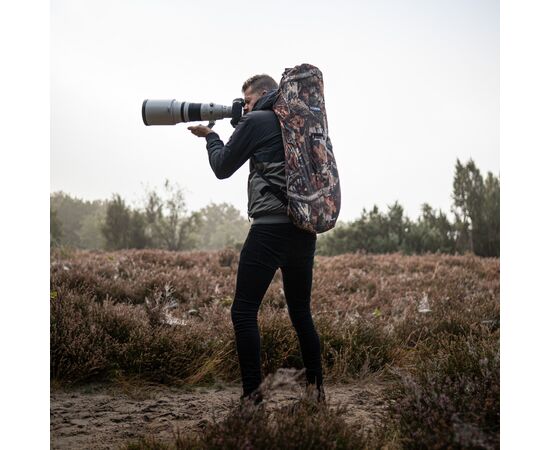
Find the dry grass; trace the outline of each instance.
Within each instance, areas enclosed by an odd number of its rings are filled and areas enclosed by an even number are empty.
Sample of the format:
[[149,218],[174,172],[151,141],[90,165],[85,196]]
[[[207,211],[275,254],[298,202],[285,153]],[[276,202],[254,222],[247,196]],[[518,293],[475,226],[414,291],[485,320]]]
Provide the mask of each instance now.
[[[497,448],[499,433],[499,259],[444,255],[403,256],[399,254],[381,255],[352,254],[315,258],[312,309],[322,344],[322,355],[327,381],[352,381],[371,373],[382,374],[396,381],[386,394],[393,406],[387,425],[367,437],[345,429],[332,411],[311,413],[310,406],[299,406],[292,414],[282,411],[275,421],[290,430],[301,427],[307,430],[300,448],[356,448],[367,447],[444,448]],[[142,251],[51,253],[51,375],[53,383],[70,384],[128,376],[167,383],[203,384],[218,381],[239,381],[239,374],[229,310],[232,300],[239,253],[228,249],[221,252],[192,252]],[[298,344],[286,310],[279,271],[263,300],[260,316],[264,374],[282,367],[302,368]],[[228,430],[239,430],[239,436],[248,436],[251,448],[271,448],[253,430],[259,429],[276,444],[275,431],[289,439],[300,438],[276,428],[259,428],[261,424],[236,412],[226,423],[213,426],[201,442],[182,436],[174,445],[184,448],[242,448],[240,439],[229,441]],[[141,442],[137,448],[163,448]],[[322,442],[313,439],[322,435]]]

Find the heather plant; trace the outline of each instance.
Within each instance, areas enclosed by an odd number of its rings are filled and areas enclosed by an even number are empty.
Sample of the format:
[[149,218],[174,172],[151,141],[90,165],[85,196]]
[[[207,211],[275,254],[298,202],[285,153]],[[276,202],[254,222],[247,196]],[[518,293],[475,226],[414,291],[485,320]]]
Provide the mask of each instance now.
[[[295,411],[264,413],[262,425],[239,414],[211,428],[208,440],[184,436],[174,444],[182,448],[218,448],[245,445],[243,440],[223,437],[233,427],[257,446],[268,445],[247,426],[249,420],[279,444],[274,431],[309,448],[352,448],[350,444],[372,448],[497,448],[499,435],[499,317],[500,271],[498,258],[481,258],[471,255],[379,255],[356,253],[329,257],[317,256],[315,260],[311,306],[320,340],[326,382],[352,382],[376,374],[390,381],[384,395],[390,407],[385,424],[365,437],[336,433],[342,427],[331,411],[316,413],[318,422],[307,423],[307,406],[297,406]],[[169,384],[209,384],[219,381],[238,382],[240,377],[230,313],[240,252],[233,248],[212,252],[174,252],[158,250],[125,250],[114,252],[68,251],[62,248],[51,251],[51,379],[62,385],[129,376]],[[303,368],[298,340],[288,316],[279,270],[264,297],[258,317],[262,341],[262,370],[265,376],[281,368]],[[289,429],[304,428],[312,435],[296,436]],[[152,441],[133,448],[166,448]],[[271,428],[273,419],[288,429]],[[328,442],[344,442],[343,447],[330,447]]]
[[85,380],[104,375],[109,369],[108,353],[113,346],[106,335],[95,329],[95,325],[105,311],[89,297],[76,293],[61,289],[50,292],[50,367],[52,379],[71,380]]
[[367,321],[361,320],[356,317],[331,321],[325,315],[317,324],[322,343],[322,358],[327,371],[333,375],[333,377],[342,381],[382,370],[392,361],[393,344],[392,339],[382,327],[379,320]]
[[[236,381],[239,375],[228,306],[216,305],[190,310],[179,319],[169,315],[165,306],[170,304],[170,291],[160,292],[142,306],[114,302],[108,298],[101,301],[90,295],[77,295],[60,288],[51,299],[51,366],[53,379],[69,383],[82,382],[94,379],[110,379],[118,375],[135,375],[163,383],[185,382],[194,384],[212,382],[217,380]],[[319,329],[327,378],[352,379],[358,375],[381,370],[389,360],[390,348],[381,331],[361,323],[349,324],[342,321],[333,324],[322,318]],[[262,368],[264,373],[270,373],[281,367],[303,368],[297,337],[285,310],[267,306],[261,313],[260,327],[262,338]]]
[[408,371],[397,371],[399,382],[390,394],[394,399],[391,409],[391,418],[386,424],[384,432],[379,432],[377,439],[382,442],[390,435],[398,435],[400,443],[406,448],[484,448],[489,449],[498,448],[500,419],[499,364],[498,337],[487,331],[483,339],[473,335],[467,336],[441,335],[437,343],[424,343],[419,346],[415,367]]
[[348,449],[353,450],[365,448],[364,438],[342,419],[342,409],[332,410],[315,404],[310,401],[304,400],[288,408],[282,408],[277,410],[269,416],[263,408],[251,413],[242,408],[221,423],[212,425],[206,432],[202,439],[204,448],[213,449],[240,449],[244,448],[279,449],[283,448],[294,449]]
[[259,326],[261,337],[262,363],[264,373],[271,373],[280,368],[296,367],[303,368],[297,337],[287,316],[286,311],[284,314],[279,310],[268,307],[264,308],[265,314],[261,314]]
[[[110,379],[122,374],[139,376],[151,380],[165,383],[182,382],[188,379],[196,383],[213,380],[213,376],[221,372],[229,379],[237,377],[236,366],[228,355],[234,344],[229,337],[229,328],[220,326],[217,331],[205,339],[203,326],[194,324],[187,326],[172,326],[152,318],[151,312],[124,304],[116,304],[109,299],[100,302],[88,295],[76,295],[59,289],[51,298],[51,377],[69,383],[85,382],[94,379]],[[217,370],[217,364],[223,365],[223,369]]]
[[234,411],[222,422],[208,424],[200,435],[178,434],[174,442],[169,444],[158,442],[151,436],[126,444],[125,450],[143,450],[172,449],[183,450],[192,449],[225,450],[258,449],[272,450],[287,449],[305,450],[309,449],[330,450],[357,450],[366,448],[366,439],[362,434],[345,422],[342,416],[344,412],[343,408],[330,409],[303,399],[290,407],[282,407],[269,413],[263,408],[254,409],[243,407],[235,407]]
[[[345,407],[341,405],[331,408],[317,402],[314,398],[303,395],[293,403],[277,407],[271,410],[266,409],[263,405],[258,407],[249,402],[233,405],[232,410],[224,420],[209,422],[199,435],[177,434],[174,442],[170,444],[158,442],[151,436],[143,438],[136,442],[129,443],[125,448],[129,450],[136,449],[148,450],[153,449],[200,449],[217,450],[264,449],[268,450],[283,449],[309,449],[354,450],[367,448],[364,434],[344,421]],[[268,398],[272,390],[285,385],[295,385],[298,378],[296,372],[280,371],[272,376],[268,376],[261,386],[264,398]]]
[[[429,336],[444,332],[464,335],[473,325],[484,323],[494,327],[498,322],[498,260],[481,260],[475,257],[439,256],[357,255],[316,258],[312,306],[322,344],[323,359],[329,375],[338,378],[381,370],[396,359],[405,358],[407,350]],[[98,348],[113,346],[129,352],[129,338],[114,331],[116,326],[105,328],[105,324],[125,320],[120,326],[134,340],[142,339],[145,346],[156,344],[153,338],[171,341],[198,336],[208,350],[197,349],[198,361],[222,354],[231,355],[233,338],[229,312],[234,288],[234,277],[238,262],[238,251],[227,249],[220,252],[197,252],[193,253],[144,250],[129,250],[112,253],[92,252],[52,253],[51,290],[58,293],[52,307],[52,333],[57,332],[56,326],[62,323],[65,331],[72,327],[79,336],[91,329],[105,330],[104,343],[99,345],[101,333],[94,333]],[[264,368],[268,373],[278,367],[300,367],[300,355],[297,340],[286,310],[281,278],[278,271],[263,301],[259,317],[263,341]],[[228,379],[237,373],[222,362],[208,365],[205,361],[201,370],[208,379],[217,376]],[[52,344],[52,352],[76,352],[73,334],[57,334]],[[154,373],[154,355],[148,351],[146,365],[121,363],[120,356],[115,367],[140,373]],[[431,306],[429,313],[418,313],[418,303],[424,296]],[[190,376],[190,368],[167,371],[184,379]],[[63,370],[56,370],[56,378],[64,379]],[[214,339],[216,335],[223,340],[223,345]],[[99,375],[110,371],[95,369]],[[110,352],[111,358],[123,352]],[[190,341],[186,347],[195,348]]]
[[374,447],[384,445],[390,437],[398,440],[404,448],[497,448],[499,440],[499,374],[499,323],[498,298],[490,292],[472,294],[466,298],[452,297],[436,303],[423,313],[418,314],[412,308],[407,310],[402,318],[392,327],[395,341],[396,361],[391,370],[397,381],[387,393],[393,401],[388,421],[383,429],[377,431]]

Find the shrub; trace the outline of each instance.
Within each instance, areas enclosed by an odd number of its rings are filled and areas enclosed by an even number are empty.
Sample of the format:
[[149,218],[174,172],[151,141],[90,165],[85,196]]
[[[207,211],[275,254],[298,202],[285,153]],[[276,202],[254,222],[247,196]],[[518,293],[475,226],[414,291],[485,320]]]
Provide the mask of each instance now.
[[497,448],[499,440],[499,410],[500,406],[499,379],[499,361],[498,340],[489,333],[482,340],[474,336],[457,336],[451,335],[441,336],[437,344],[429,343],[422,344],[418,351],[418,361],[413,373],[400,373],[401,383],[394,394],[397,399],[392,409],[394,420],[394,426],[398,429],[401,441],[406,448]]
[[[344,448],[365,443],[370,448],[495,448],[499,440],[499,259],[472,256],[428,255],[421,256],[351,254],[316,258],[311,305],[321,344],[324,373],[326,382],[353,381],[375,372],[393,381],[384,395],[392,405],[386,423],[364,438],[350,433],[330,410],[311,412],[308,405],[298,405],[295,413],[283,410],[246,419],[270,438],[265,440],[246,424],[242,411],[207,429],[211,430],[198,440],[188,436],[177,441],[178,448],[215,448],[236,446],[277,444],[294,438],[304,448]],[[128,250],[109,253],[53,250],[51,260],[51,378],[64,384],[110,379],[124,375],[167,383],[205,384],[221,380],[238,383],[240,377],[230,313],[239,254],[234,250],[189,253],[146,250]],[[298,341],[286,309],[279,271],[265,296],[259,315],[264,376],[280,368],[303,368]],[[150,440],[128,448],[160,448],[164,445]],[[239,430],[238,436],[225,437],[225,432]],[[292,434],[300,426],[310,434]]]
[[[366,448],[365,436],[343,420],[345,407],[328,408],[326,404],[319,404],[311,397],[302,394],[298,401],[283,406],[279,405],[273,409],[267,409],[264,404],[257,407],[250,402],[234,404],[229,414],[219,422],[208,422],[199,435],[185,434],[178,433],[174,442],[169,444],[157,442],[152,435],[128,444],[125,449],[163,449],[174,448],[179,450],[188,449],[230,450],[251,449],[277,450],[282,448],[300,450],[315,449],[354,450]],[[274,387],[296,383],[298,372],[279,371],[274,375],[266,378],[261,387],[264,398],[268,398]]]

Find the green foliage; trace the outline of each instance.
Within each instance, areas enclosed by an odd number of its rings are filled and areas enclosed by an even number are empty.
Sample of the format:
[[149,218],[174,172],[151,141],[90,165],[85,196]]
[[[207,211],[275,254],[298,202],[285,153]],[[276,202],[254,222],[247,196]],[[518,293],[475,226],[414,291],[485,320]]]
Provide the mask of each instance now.
[[89,201],[85,201],[62,192],[55,192],[50,195],[50,227],[56,234],[56,245],[68,246],[78,248],[102,248],[104,244],[104,240],[101,231],[101,226],[106,212],[107,202],[99,200]]
[[422,204],[422,212],[417,221],[412,221],[404,215],[402,206],[397,202],[388,206],[388,213],[381,212],[376,204],[369,213],[363,208],[360,218],[350,223],[342,223],[334,229],[320,236],[317,245],[317,253],[328,256],[352,252],[383,253],[401,252],[409,254],[438,253],[463,253],[469,251],[481,256],[499,256],[500,240],[500,189],[499,180],[489,171],[485,180],[471,159],[465,166],[457,159],[453,184],[453,204],[454,223],[450,222],[443,211],[436,212],[428,203]]
[[167,181],[162,192],[154,190],[147,192],[142,208],[132,208],[126,204],[120,195],[116,194],[108,201],[85,202],[61,192],[51,194],[50,221],[50,241],[52,246],[63,246],[88,249],[156,248],[174,250],[219,250],[227,247],[240,249],[246,237],[250,224],[233,205],[226,203],[211,203],[198,211],[187,214],[185,198],[181,189]]
[[104,248],[106,245],[105,238],[101,230],[103,224],[105,219],[105,209],[103,208],[100,210],[94,211],[84,217],[80,228],[79,235],[82,248],[89,249],[93,249]]
[[129,243],[131,248],[141,249],[146,248],[150,246],[151,238],[147,234],[147,223],[146,219],[145,214],[137,210],[133,210],[131,215],[129,229]]
[[368,212],[363,208],[360,218],[350,223],[335,229],[333,233],[321,235],[317,245],[318,253],[324,255],[334,255],[343,253],[360,251],[371,253],[390,253],[404,250],[411,245],[408,241],[408,236],[411,226],[411,222],[404,214],[403,207],[396,201],[393,205],[388,205],[388,211],[385,215],[375,204],[372,210]]
[[202,221],[198,233],[198,248],[208,250],[221,249],[227,247],[237,247],[245,241],[250,225],[250,224],[233,205],[226,203],[217,204],[211,203],[198,211]]
[[454,253],[456,246],[456,242],[455,238],[456,232],[453,226],[441,210],[436,214],[432,207],[425,202],[422,206],[422,212],[417,222],[412,222],[407,231],[403,248],[408,254],[431,252]]
[[499,256],[500,252],[500,180],[489,171],[485,181],[472,159],[464,165],[457,159],[453,184],[453,210],[457,219],[461,246],[467,242],[467,249],[480,256]]
[[147,198],[145,208],[145,218],[151,231],[152,247],[173,250],[189,250],[196,247],[196,239],[193,234],[200,224],[201,220],[199,214],[195,212],[188,216],[186,214],[187,209],[183,191],[178,186],[174,186],[166,179],[164,186],[164,195],[162,196],[155,191],[151,191],[147,194]]
[[[155,248],[171,250],[217,250],[228,247],[240,250],[251,224],[229,203],[212,203],[195,212],[188,214],[184,194],[178,186],[165,180],[163,192],[149,191],[141,209],[130,209],[117,194],[110,202],[85,202],[60,192],[51,195],[50,238],[52,245],[65,245],[81,248],[104,248],[111,249],[134,248]],[[369,212],[364,207],[359,218],[350,222],[339,221],[334,229],[320,235],[317,242],[317,254],[328,256],[352,252],[421,254],[428,253],[459,253],[472,252],[480,256],[500,256],[500,180],[489,171],[485,180],[471,158],[466,164],[456,161],[452,195],[453,203],[452,211],[454,222],[450,221],[440,208],[437,212],[427,203],[422,204],[421,214],[415,222],[407,217],[402,206],[396,201],[383,212],[375,205]]]
[[57,216],[57,212],[50,206],[50,246],[56,246],[60,244],[62,236],[62,226]]
[[126,205],[123,199],[117,193],[108,204],[105,222],[101,229],[106,241],[107,248],[113,250],[121,249],[129,247],[130,215],[130,210]]
[[483,219],[485,235],[481,238],[484,244],[483,253],[489,256],[500,256],[500,180],[489,171],[485,180],[484,189],[484,205],[482,218]]

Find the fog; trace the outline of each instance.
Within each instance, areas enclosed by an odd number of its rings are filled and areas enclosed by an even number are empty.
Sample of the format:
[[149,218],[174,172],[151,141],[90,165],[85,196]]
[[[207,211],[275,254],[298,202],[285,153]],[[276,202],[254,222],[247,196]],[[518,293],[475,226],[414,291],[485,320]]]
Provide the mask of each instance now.
[[[483,172],[499,173],[499,1],[384,1],[296,2],[282,1],[267,3],[213,1],[200,6],[198,2],[155,1],[51,1],[51,191],[61,190],[85,199],[109,198],[115,192],[137,205],[147,187],[161,186],[166,178],[185,188],[189,210],[196,210],[210,202],[230,202],[246,216],[248,163],[241,167],[230,179],[217,180],[209,165],[204,140],[193,136],[184,126],[145,127],[141,118],[141,104],[145,98],[175,98],[182,101],[227,103],[239,95],[242,82],[255,73],[267,73],[279,80],[284,69],[307,61],[323,70],[329,129],[341,178],[342,198],[341,218],[348,221],[359,216],[362,208],[382,207],[399,200],[409,217],[416,218],[423,202],[450,211],[454,161],[472,158]],[[233,131],[228,120],[219,121],[214,128],[225,142]]]

